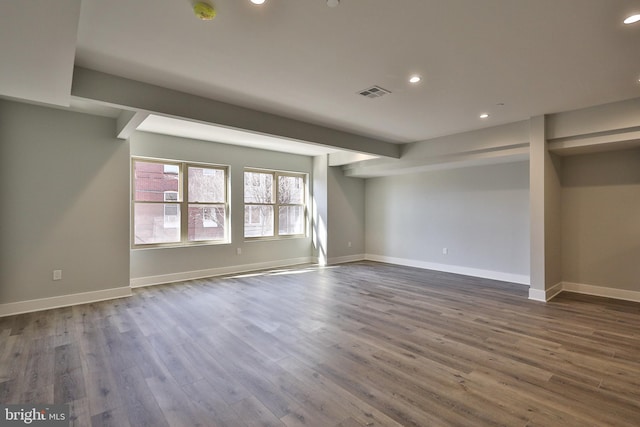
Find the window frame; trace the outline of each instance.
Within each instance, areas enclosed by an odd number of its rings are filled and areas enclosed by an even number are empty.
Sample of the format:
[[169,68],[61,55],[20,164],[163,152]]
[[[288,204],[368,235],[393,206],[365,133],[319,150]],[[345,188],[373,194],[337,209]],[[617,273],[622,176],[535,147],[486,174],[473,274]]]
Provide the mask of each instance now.
[[[249,167],[245,167],[243,173],[243,230],[242,234],[245,241],[275,240],[299,238],[304,238],[308,236],[308,183],[308,174],[303,172],[286,171]],[[245,229],[246,223],[246,208],[252,206],[271,206],[273,210],[273,235],[265,236],[245,236],[246,231]],[[267,174],[272,176],[272,197],[273,203],[247,203],[244,194],[246,172],[253,173]],[[296,234],[279,234],[279,208],[287,206],[301,206],[303,214],[303,229],[302,233]],[[279,203],[279,184],[278,179],[282,176],[300,178],[302,179],[302,203]]]
[[[171,247],[183,247],[213,245],[231,244],[230,166],[210,163],[182,161],[158,158],[138,156],[131,156],[131,193],[130,202],[131,206],[130,219],[130,227],[131,231],[130,242],[131,249],[141,249]],[[177,205],[180,218],[180,240],[175,242],[149,243],[136,243],[135,230],[135,211],[137,203],[146,204],[155,204],[164,205],[168,203]],[[152,201],[136,200],[136,189],[135,166],[137,161],[142,162],[176,166],[178,170],[178,188],[176,201],[165,201],[167,190],[162,201]],[[210,240],[189,240],[189,206],[199,206],[206,207],[218,205],[224,205],[224,239]],[[224,202],[199,202],[189,201],[189,183],[188,172],[190,167],[221,170],[224,174]]]

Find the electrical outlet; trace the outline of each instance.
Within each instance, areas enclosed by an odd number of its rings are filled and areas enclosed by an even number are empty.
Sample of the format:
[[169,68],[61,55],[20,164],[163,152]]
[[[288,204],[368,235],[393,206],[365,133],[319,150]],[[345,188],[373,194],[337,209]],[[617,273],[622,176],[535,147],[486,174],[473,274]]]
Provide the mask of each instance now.
[[442,254],[447,255],[448,253],[448,247],[447,249],[446,247],[442,249]]
[[62,270],[54,270],[53,273],[53,279],[54,281],[61,280],[62,278]]
[[350,249],[352,246],[352,242],[350,241],[348,241],[347,245]]
[[239,255],[243,254],[242,253],[242,250],[239,246],[236,250],[236,254]]

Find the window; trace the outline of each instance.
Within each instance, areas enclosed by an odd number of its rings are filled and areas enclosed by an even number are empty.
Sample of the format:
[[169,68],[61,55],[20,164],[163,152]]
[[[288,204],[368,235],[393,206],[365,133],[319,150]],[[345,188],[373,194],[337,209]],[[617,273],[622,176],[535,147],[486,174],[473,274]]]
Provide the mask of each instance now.
[[245,238],[256,238],[290,236],[300,236],[305,234],[306,204],[305,181],[307,177],[303,174],[258,170],[247,170],[244,174],[244,197],[245,207],[244,234]]
[[[164,228],[178,228],[180,223],[179,210],[179,205],[176,203],[170,203],[172,204],[164,203]],[[178,202],[178,191],[164,191],[164,202]]]
[[228,168],[221,166],[205,165],[166,161],[142,159],[133,159],[132,218],[133,246],[166,245],[175,245],[199,242],[211,243],[228,241]]

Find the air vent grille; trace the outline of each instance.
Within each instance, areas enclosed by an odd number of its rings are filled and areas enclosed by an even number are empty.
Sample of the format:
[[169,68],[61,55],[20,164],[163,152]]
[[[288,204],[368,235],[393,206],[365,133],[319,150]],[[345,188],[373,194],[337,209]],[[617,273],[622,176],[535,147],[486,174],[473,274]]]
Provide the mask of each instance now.
[[391,93],[390,91],[385,89],[378,86],[374,86],[358,92],[361,95],[370,98],[378,98]]

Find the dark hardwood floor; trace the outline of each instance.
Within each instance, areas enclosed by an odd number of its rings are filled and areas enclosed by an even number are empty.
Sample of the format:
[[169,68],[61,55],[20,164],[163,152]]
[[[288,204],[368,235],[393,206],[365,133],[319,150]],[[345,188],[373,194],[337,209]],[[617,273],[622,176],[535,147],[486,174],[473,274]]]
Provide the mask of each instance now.
[[525,286],[376,263],[362,262],[324,268],[310,266],[137,289],[131,298],[15,316],[0,319],[0,403],[69,403],[75,426],[400,426],[640,426],[640,304],[563,293],[548,304],[528,300]]

